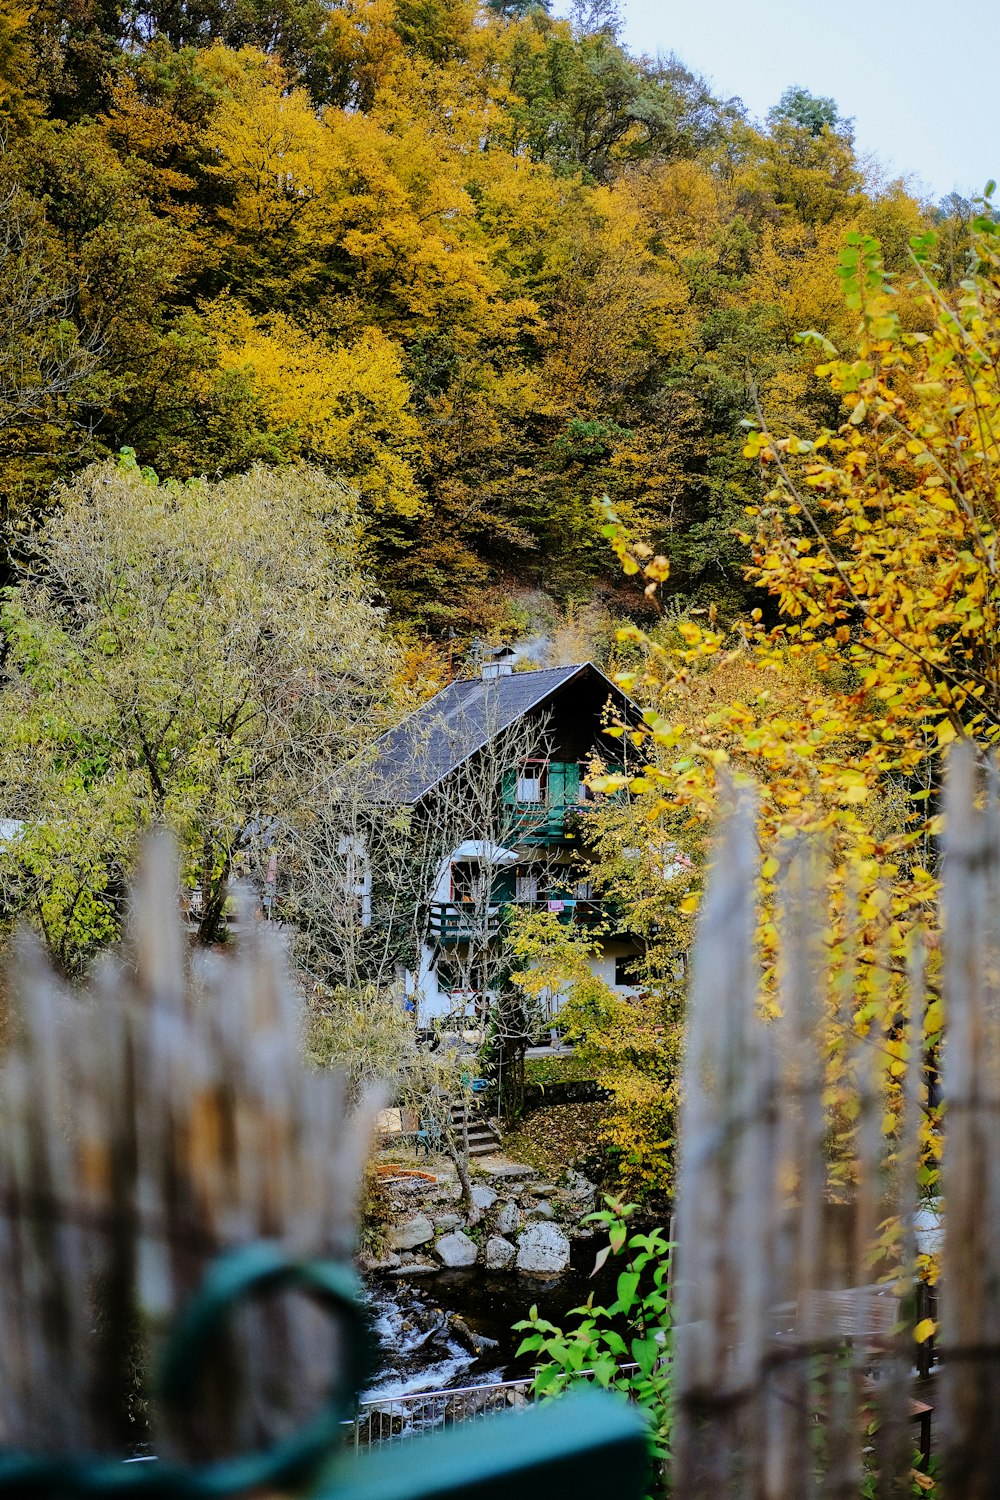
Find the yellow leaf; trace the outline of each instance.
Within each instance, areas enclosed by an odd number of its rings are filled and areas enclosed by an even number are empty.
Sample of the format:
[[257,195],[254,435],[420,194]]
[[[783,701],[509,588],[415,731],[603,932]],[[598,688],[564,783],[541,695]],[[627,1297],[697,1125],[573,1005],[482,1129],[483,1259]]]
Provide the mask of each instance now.
[[914,1329],[914,1338],[916,1342],[921,1343],[927,1340],[935,1334],[937,1325],[933,1319],[929,1318],[925,1318],[918,1323]]

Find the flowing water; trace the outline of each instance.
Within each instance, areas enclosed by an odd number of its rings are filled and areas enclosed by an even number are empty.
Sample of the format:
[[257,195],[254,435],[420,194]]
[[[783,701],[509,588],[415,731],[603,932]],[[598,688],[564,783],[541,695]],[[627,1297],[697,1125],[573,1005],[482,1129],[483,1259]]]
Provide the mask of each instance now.
[[[372,1332],[376,1349],[376,1372],[364,1396],[388,1399],[405,1394],[513,1379],[530,1374],[533,1356],[515,1354],[522,1336],[511,1328],[536,1304],[540,1314],[561,1327],[567,1313],[595,1292],[598,1300],[612,1296],[619,1265],[606,1266],[594,1279],[590,1277],[599,1240],[575,1241],[572,1266],[563,1275],[549,1279],[512,1272],[487,1272],[479,1267],[412,1276],[372,1276],[369,1281]],[[457,1337],[448,1314],[458,1314],[472,1334],[491,1342],[478,1356],[467,1345],[473,1341]]]

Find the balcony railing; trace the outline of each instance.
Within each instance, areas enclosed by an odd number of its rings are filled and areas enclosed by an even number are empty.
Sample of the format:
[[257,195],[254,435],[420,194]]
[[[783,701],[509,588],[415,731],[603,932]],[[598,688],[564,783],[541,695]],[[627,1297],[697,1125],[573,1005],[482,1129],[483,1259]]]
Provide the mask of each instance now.
[[537,766],[539,774],[539,800],[523,800],[517,795],[523,783],[533,778],[528,774],[515,776],[511,773],[505,780],[504,801],[511,840],[524,844],[544,845],[563,842],[567,838],[569,818],[588,815],[597,804],[585,785],[585,780],[590,771],[590,762],[541,761],[525,763],[525,773]]
[[554,897],[541,898],[531,902],[514,903],[517,909],[528,909],[536,911],[547,911],[556,915],[560,921],[588,926],[596,926],[610,920],[617,918],[618,912],[612,903],[588,897]]
[[545,897],[529,900],[512,899],[483,908],[475,903],[431,903],[429,924],[430,934],[440,943],[482,941],[500,934],[512,913],[519,911],[550,911],[562,922],[591,927],[616,923],[620,915],[617,906],[613,903],[587,897]]
[[506,809],[510,841],[523,845],[563,843],[568,837],[568,820],[578,815],[583,815],[595,805],[591,802],[575,803],[529,804],[514,805]]
[[504,908],[499,904],[482,907],[478,902],[431,903],[429,924],[431,935],[442,942],[459,942],[485,939],[499,934],[504,924]]

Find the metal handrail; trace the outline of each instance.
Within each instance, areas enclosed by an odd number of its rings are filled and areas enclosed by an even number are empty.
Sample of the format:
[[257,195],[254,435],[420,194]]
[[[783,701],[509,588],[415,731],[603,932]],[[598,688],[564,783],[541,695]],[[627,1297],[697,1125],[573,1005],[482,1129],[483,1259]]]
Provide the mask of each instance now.
[[[430,1428],[453,1423],[485,1418],[510,1409],[530,1405],[534,1402],[533,1376],[513,1380],[383,1397],[374,1396],[358,1402],[354,1422],[344,1424],[352,1428],[351,1440],[355,1449],[377,1447],[386,1442],[406,1439]],[[619,1375],[627,1375],[640,1368],[634,1362],[618,1366]],[[593,1374],[593,1370],[580,1370],[573,1379],[584,1380]]]
[[415,1392],[385,1397],[375,1396],[359,1402],[352,1428],[354,1449],[377,1447],[384,1443],[412,1437],[431,1428],[483,1418],[511,1409],[528,1405],[531,1400],[532,1378],[432,1391]]

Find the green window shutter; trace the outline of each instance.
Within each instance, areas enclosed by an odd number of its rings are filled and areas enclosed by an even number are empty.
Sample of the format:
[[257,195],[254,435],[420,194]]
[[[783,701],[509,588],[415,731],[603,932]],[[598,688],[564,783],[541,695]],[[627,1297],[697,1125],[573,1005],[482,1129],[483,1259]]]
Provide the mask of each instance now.
[[567,763],[565,767],[565,792],[564,805],[572,807],[578,805],[580,798],[581,769],[578,763]]
[[548,769],[548,789],[547,802],[550,807],[562,807],[565,802],[565,776],[566,766],[562,763],[550,762]]
[[502,797],[505,805],[512,806],[516,804],[518,773],[516,767],[504,771],[502,785]]

